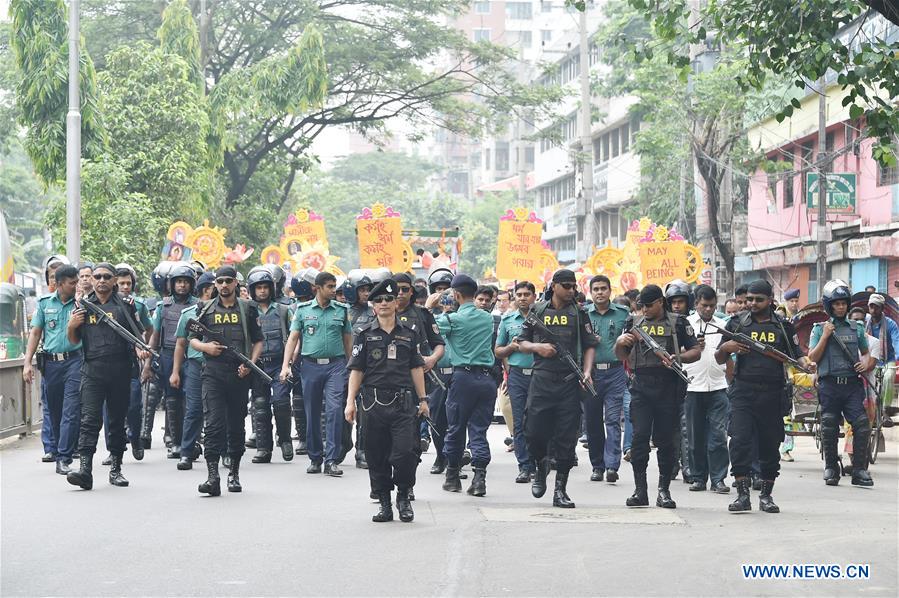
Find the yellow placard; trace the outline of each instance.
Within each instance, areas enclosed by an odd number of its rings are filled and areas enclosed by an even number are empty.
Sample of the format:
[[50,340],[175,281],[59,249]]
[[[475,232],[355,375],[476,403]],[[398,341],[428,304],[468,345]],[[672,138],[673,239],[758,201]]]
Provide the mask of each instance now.
[[284,230],[284,236],[292,238],[310,245],[320,244],[327,249],[327,241],[324,220],[310,220],[303,222],[297,222],[285,225]]
[[542,234],[542,224],[537,222],[525,222],[513,220],[501,220],[499,224],[496,270],[497,277],[501,280],[522,280],[537,281],[543,279],[545,253],[541,244]]
[[192,259],[201,261],[209,267],[214,268],[221,264],[223,256],[227,250],[224,240],[224,235],[227,229],[209,226],[208,220],[204,220],[203,225],[194,229],[188,235],[185,244],[193,249]]
[[265,247],[260,254],[260,260],[262,264],[267,264],[282,265],[288,261],[288,256],[283,253],[280,247],[272,245]]
[[400,217],[384,217],[386,218],[357,219],[356,224],[361,268],[372,268],[387,267],[393,272],[405,271],[407,261],[404,251],[406,245],[402,236],[402,223]]
[[664,242],[651,242],[638,244],[643,285],[652,284],[663,286],[675,279],[683,279],[687,272],[687,264],[686,243],[679,241],[668,241]]

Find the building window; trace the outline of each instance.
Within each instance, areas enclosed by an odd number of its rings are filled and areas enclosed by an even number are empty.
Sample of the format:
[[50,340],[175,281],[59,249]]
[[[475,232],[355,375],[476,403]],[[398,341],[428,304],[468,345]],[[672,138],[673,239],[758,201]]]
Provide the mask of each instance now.
[[530,170],[534,168],[535,162],[535,150],[533,146],[525,148],[525,167]]
[[482,42],[480,41],[489,42],[490,40],[491,29],[473,29],[473,38],[474,42]]
[[793,206],[794,202],[794,177],[792,174],[788,174],[784,179],[784,197],[783,202],[784,208],[788,208]]
[[894,165],[890,167],[885,167],[878,163],[878,171],[877,186],[887,186],[899,184],[899,165]]
[[767,178],[769,191],[769,205],[773,205],[776,206],[777,202],[777,190],[778,176],[775,174],[768,174]]
[[512,39],[510,40],[513,44],[518,43],[521,47],[526,48],[530,48],[532,45],[532,31],[510,31],[511,37]]
[[611,145],[611,157],[614,158],[619,155],[619,139],[618,130],[616,130],[611,133],[610,137]]
[[548,43],[552,41],[552,30],[541,30],[541,43]]
[[495,155],[496,171],[505,171],[509,170],[509,150],[508,146],[504,147],[496,147],[495,151]]
[[629,151],[630,141],[630,127],[629,123],[625,123],[620,129],[621,147],[621,153],[624,154]]
[[530,2],[506,2],[506,10],[507,18],[511,19],[528,20],[532,18],[532,7]]
[[484,151],[485,160],[484,165],[485,163],[485,170],[491,170],[491,152],[490,148],[486,148]]
[[480,14],[490,14],[490,1],[475,1],[474,3],[475,13]]
[[546,13],[552,12],[552,8],[553,4],[551,0],[541,0],[540,5],[541,3],[541,12]]

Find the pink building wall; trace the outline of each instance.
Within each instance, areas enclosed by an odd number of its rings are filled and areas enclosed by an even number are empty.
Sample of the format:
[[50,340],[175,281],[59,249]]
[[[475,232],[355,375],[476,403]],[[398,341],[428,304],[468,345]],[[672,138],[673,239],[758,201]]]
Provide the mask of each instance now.
[[[793,183],[794,201],[791,207],[784,207],[785,182],[780,179],[776,185],[776,198],[772,198],[769,190],[767,174],[759,169],[750,180],[748,211],[748,248],[759,248],[812,235],[817,219],[817,209],[807,210],[805,197],[800,197],[803,187],[799,175],[795,175]],[[886,224],[893,220],[893,189],[889,186],[878,186],[878,166],[871,156],[872,139],[861,141],[857,156],[850,150],[835,158],[831,171],[841,173],[855,173],[857,177],[856,214],[828,214],[828,222],[843,222],[861,219],[863,226]],[[815,149],[812,160],[817,159],[817,135],[794,140],[768,155],[768,159],[792,161],[794,171],[802,169],[801,148],[802,143],[813,143]],[[847,127],[843,122],[829,128],[827,133],[834,132],[834,151],[839,152],[846,144]],[[848,128],[854,136],[858,133]]]

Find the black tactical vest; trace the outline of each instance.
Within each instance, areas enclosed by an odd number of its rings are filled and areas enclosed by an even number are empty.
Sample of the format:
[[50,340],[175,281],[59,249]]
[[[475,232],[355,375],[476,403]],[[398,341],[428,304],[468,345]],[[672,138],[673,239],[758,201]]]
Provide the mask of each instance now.
[[[676,347],[676,331],[677,315],[666,313],[661,319],[649,320],[642,316],[634,318],[633,327],[639,327],[655,340],[665,351],[672,355],[677,355],[679,347]],[[632,349],[631,364],[635,370],[650,368],[664,368],[665,366],[660,358],[643,343],[636,343]]]
[[[558,311],[553,308],[551,302],[545,302],[535,306],[534,310],[535,314],[549,331],[553,333],[557,342],[564,347],[580,362],[581,354],[579,327],[580,317],[587,317],[586,314],[579,314],[579,309],[575,304],[569,305]],[[557,357],[546,359],[535,352],[534,357],[534,369],[538,370],[560,372],[569,372],[568,367],[562,360]],[[536,329],[533,333],[533,342],[538,343],[553,342]]]
[[[854,368],[854,362],[849,360],[834,338],[829,338],[822,360],[818,365],[818,375],[822,378],[827,376],[842,377],[854,377],[858,375]],[[845,319],[835,319],[833,322],[835,329],[832,336],[837,336],[842,340],[851,356],[858,356],[858,346],[857,323],[849,322]]]
[[[239,352],[244,353],[247,345],[244,333],[244,324],[241,320],[242,316],[239,303],[230,308],[223,307],[218,301],[214,299],[214,305],[209,308],[202,318],[202,322],[206,327],[215,332],[219,332],[224,338],[226,345]],[[205,355],[208,362],[236,362],[235,359],[224,353],[219,356]]]
[[[774,383],[783,382],[785,377],[783,364],[775,360],[750,350],[747,354],[737,355],[736,374],[740,379],[762,383]],[[740,318],[738,331],[749,336],[753,339],[771,346],[789,355],[791,350],[788,341],[785,337],[777,316],[773,313],[770,321],[759,323],[752,318],[750,313],[746,312],[744,316]]]
[[422,356],[428,356],[433,352],[428,341],[427,331],[425,329],[425,323],[423,315],[419,311],[421,308],[411,303],[405,312],[401,313],[397,313],[397,317],[403,325],[408,327],[414,331],[416,341]]
[[[87,311],[81,333],[85,361],[113,357],[121,359],[129,359],[133,354],[130,344],[121,337],[107,324],[103,322],[99,316]],[[95,295],[91,295],[88,300],[97,305],[127,330],[132,331],[132,325],[129,319],[126,303],[111,298],[104,304],[100,304]]]
[[162,309],[160,334],[161,336],[161,342],[160,346],[165,349],[175,350],[176,345],[176,332],[181,313],[184,309],[196,303],[193,297],[189,297],[185,303],[176,302],[174,298],[170,296],[163,299],[161,305],[156,309]]
[[263,337],[263,345],[262,356],[267,357],[282,357],[286,341],[285,313],[286,307],[280,304],[274,304],[274,309],[271,309],[265,314],[260,313],[258,321]]

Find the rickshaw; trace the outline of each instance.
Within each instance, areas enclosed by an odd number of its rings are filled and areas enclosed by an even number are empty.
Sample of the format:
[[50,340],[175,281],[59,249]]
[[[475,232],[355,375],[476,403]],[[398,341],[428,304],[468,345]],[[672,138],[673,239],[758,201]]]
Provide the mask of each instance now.
[[24,307],[24,295],[15,284],[3,282],[0,286],[0,359],[15,359],[24,356],[26,329]]

